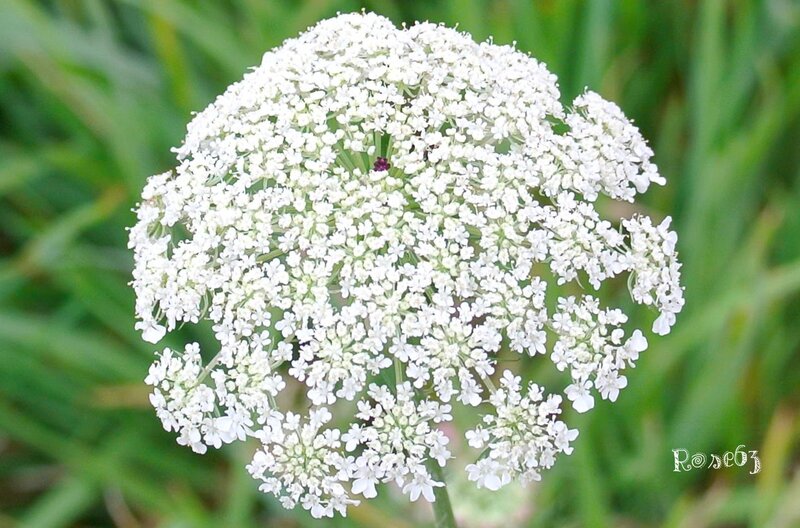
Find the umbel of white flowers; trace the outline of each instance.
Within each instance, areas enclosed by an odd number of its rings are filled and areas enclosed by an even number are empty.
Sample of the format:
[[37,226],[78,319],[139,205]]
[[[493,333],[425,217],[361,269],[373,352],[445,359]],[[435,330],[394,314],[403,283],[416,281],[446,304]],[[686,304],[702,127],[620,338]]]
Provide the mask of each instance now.
[[[669,217],[657,225],[645,216],[605,220],[595,208],[597,197],[632,202],[652,184],[663,184],[644,138],[617,106],[588,91],[565,107],[560,104],[556,78],[544,65],[513,47],[474,42],[467,34],[428,22],[401,29],[374,13],[351,13],[326,20],[264,55],[262,62],[193,119],[177,156],[177,169],[148,178],[129,239],[135,255],[136,328],[153,344],[182,322],[211,321],[219,347],[202,357],[196,342],[180,350],[163,349],[145,380],[153,387],[152,402],[163,425],[196,452],[253,436],[263,444],[247,469],[289,509],[299,503],[316,517],[328,516],[377,493],[376,484],[394,482],[412,499],[434,500],[431,462],[444,466],[450,457],[448,438],[437,426],[451,421],[451,404],[479,407],[476,422],[465,438],[482,455],[465,469],[477,486],[495,490],[513,480],[536,481],[578,435],[560,420],[561,390],[579,413],[593,408],[595,395],[613,401],[628,381],[621,371],[634,363],[648,342],[639,329],[623,329],[628,316],[592,295],[607,279],[626,276],[633,301],[657,310],[653,332],[667,334],[684,302]],[[507,354],[540,355],[570,376],[571,382],[550,394],[507,370],[496,372],[499,350]],[[286,385],[304,386],[308,403],[299,415],[277,406]],[[552,285],[562,285],[574,295],[557,296]]]

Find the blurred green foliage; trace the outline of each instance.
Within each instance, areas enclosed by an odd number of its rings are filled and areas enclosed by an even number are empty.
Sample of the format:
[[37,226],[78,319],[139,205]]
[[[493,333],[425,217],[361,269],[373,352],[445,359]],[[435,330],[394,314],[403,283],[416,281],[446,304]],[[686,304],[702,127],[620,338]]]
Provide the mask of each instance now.
[[[672,335],[652,342],[615,406],[603,401],[590,415],[570,416],[582,431],[573,456],[562,458],[533,494],[474,498],[456,482],[452,485],[456,508],[476,526],[502,509],[508,526],[800,527],[800,475],[798,463],[800,352],[800,4],[790,0],[637,0],[435,0],[431,1],[269,0],[1,0],[0,5],[0,527],[118,526],[203,527],[307,526],[423,527],[430,515],[424,504],[411,508],[385,492],[380,500],[355,509],[347,519],[314,524],[304,513],[286,511],[259,493],[243,467],[250,448],[241,445],[201,458],[179,447],[155,420],[142,381],[154,351],[133,332],[132,293],[126,285],[131,265],[124,227],[132,223],[131,209],[147,175],[172,167],[170,147],[179,144],[187,121],[272,47],[326,16],[363,7],[385,14],[398,23],[424,19],[458,25],[478,39],[512,42],[542,60],[559,76],[565,102],[588,85],[621,106],[650,139],[668,185],[648,193],[643,202],[651,214],[674,216],[684,268],[687,304]],[[761,453],[762,472],[750,476],[748,467],[673,473],[672,448],[718,454],[742,444]],[[208,341],[207,328],[186,328],[182,337]]]

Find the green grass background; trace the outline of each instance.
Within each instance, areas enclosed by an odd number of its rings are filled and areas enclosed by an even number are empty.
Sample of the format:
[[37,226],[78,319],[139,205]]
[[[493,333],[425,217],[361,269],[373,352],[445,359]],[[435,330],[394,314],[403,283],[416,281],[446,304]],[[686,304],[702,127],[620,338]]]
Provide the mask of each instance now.
[[[800,352],[800,4],[794,1],[472,0],[399,1],[375,0],[362,5],[400,22],[426,19],[454,24],[480,38],[516,44],[547,63],[558,76],[566,102],[588,85],[619,104],[649,138],[668,185],[648,193],[642,205],[653,216],[673,215],[680,239],[687,304],[671,336],[652,340],[616,405],[603,402],[589,415],[569,416],[582,430],[573,456],[563,458],[531,492],[469,494],[454,483],[454,502],[469,526],[490,526],[489,518],[503,513],[506,526],[643,527],[800,527],[800,475],[798,463]],[[121,527],[395,527],[426,526],[427,505],[408,506],[391,493],[353,510],[347,519],[314,524],[303,512],[288,512],[259,493],[243,467],[252,446],[230,447],[201,458],[175,444],[173,435],[163,431],[147,403],[143,380],[154,350],[133,332],[132,293],[126,285],[132,265],[124,230],[145,177],[173,166],[169,148],[180,143],[186,122],[272,47],[324,17],[363,6],[350,0],[70,0],[56,1],[0,0],[0,527],[116,526]],[[673,473],[671,449],[682,447],[692,452],[721,453],[742,444],[759,451],[763,471],[750,476],[748,467]],[[197,327],[168,343],[208,338],[208,330]]]

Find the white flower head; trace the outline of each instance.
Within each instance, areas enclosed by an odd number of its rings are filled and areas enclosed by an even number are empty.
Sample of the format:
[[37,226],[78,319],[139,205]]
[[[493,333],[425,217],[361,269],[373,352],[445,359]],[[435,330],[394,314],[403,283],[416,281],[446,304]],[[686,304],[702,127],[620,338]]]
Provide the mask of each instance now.
[[[598,395],[613,402],[629,381],[620,373],[648,347],[642,330],[626,328],[627,315],[590,294],[559,296],[556,285],[598,288],[608,279],[627,276],[633,300],[659,311],[652,330],[667,334],[684,303],[674,231],[643,216],[603,218],[595,205],[598,199],[633,201],[652,184],[664,185],[644,138],[617,106],[588,91],[566,107],[560,103],[556,77],[539,62],[512,47],[475,42],[466,34],[429,22],[401,29],[374,13],[350,13],[324,21],[264,55],[262,62],[194,118],[177,153],[177,169],[148,178],[129,241],[135,257],[136,326],[145,340],[156,343],[182,323],[210,321],[218,344],[205,361],[196,343],[181,352],[165,349],[150,369],[151,400],[163,424],[197,452],[255,436],[263,445],[248,468],[266,492],[275,494],[287,508],[299,504],[317,518],[345,512],[348,505],[377,494],[381,483],[394,483],[412,500],[434,500],[438,469],[451,458],[441,425],[451,421],[451,405],[482,407],[490,411],[467,435],[468,445],[485,451],[466,471],[479,486],[495,490],[513,480],[535,481],[560,453],[569,454],[577,433],[560,420],[562,392],[578,412],[589,411]],[[549,394],[506,371],[494,387],[499,351],[548,359],[571,380]],[[278,397],[287,384],[304,386],[308,404],[302,416],[277,408]],[[335,416],[356,405],[356,415]]]

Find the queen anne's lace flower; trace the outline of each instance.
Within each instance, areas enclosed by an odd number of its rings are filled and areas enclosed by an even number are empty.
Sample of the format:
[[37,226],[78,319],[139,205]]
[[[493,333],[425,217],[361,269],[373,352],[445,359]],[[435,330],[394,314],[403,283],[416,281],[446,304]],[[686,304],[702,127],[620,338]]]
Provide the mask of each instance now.
[[[394,482],[412,499],[433,500],[438,482],[431,470],[449,460],[448,440],[438,426],[449,421],[452,402],[487,408],[481,424],[467,433],[468,443],[484,452],[466,471],[479,486],[494,490],[514,479],[537,480],[578,434],[559,420],[562,398],[505,371],[496,389],[493,382],[498,352],[547,357],[572,379],[562,390],[578,412],[588,411],[596,395],[613,401],[628,382],[622,372],[648,345],[642,331],[624,328],[628,316],[583,289],[597,290],[608,278],[627,277],[633,301],[659,311],[652,330],[667,334],[684,302],[669,217],[656,226],[647,217],[602,218],[595,204],[599,198],[632,201],[652,183],[663,184],[643,137],[617,106],[588,91],[566,108],[560,104],[556,79],[542,64],[511,47],[475,42],[466,34],[428,23],[400,30],[379,15],[355,13],[325,21],[263,56],[263,62],[193,119],[178,154],[178,168],[148,179],[129,239],[135,253],[136,327],[153,343],[182,323],[210,320],[219,345],[204,362],[197,344],[188,344],[183,352],[165,349],[150,369],[151,400],[165,427],[198,452],[252,436],[263,443],[248,470],[288,507],[300,504],[315,516],[330,516],[363,498],[376,496],[378,483]],[[301,415],[279,410],[276,401],[289,381],[304,385],[310,408]],[[351,415],[334,419],[332,411],[347,409]]]

